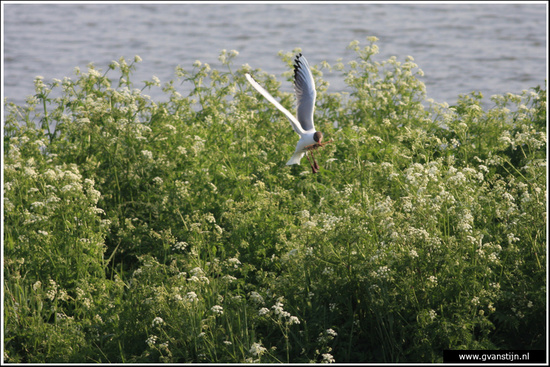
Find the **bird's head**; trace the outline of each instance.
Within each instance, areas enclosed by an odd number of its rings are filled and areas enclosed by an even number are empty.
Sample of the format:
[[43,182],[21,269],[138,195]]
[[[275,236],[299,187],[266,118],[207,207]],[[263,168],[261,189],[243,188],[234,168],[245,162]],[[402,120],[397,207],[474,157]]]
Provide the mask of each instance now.
[[321,143],[323,138],[323,134],[320,132],[318,131],[314,133],[313,137],[315,142],[317,143]]

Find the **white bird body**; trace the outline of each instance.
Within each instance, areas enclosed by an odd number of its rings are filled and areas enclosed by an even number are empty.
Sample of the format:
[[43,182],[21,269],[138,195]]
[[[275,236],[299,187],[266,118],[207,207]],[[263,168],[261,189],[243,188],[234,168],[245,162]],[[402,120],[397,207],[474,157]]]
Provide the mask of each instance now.
[[321,143],[323,135],[315,130],[313,119],[316,95],[314,80],[305,57],[300,54],[296,56],[294,69],[295,83],[295,90],[297,101],[297,113],[296,117],[285,108],[247,73],[246,78],[254,88],[276,107],[287,116],[290,121],[292,127],[300,137],[293,155],[287,163],[287,165],[300,164],[301,160],[307,151],[307,146],[317,143]]
[[306,132],[302,134],[298,142],[294,153],[290,160],[285,164],[287,165],[300,164],[301,160],[307,151],[306,146],[308,146],[316,143],[314,137],[315,131],[311,132]]

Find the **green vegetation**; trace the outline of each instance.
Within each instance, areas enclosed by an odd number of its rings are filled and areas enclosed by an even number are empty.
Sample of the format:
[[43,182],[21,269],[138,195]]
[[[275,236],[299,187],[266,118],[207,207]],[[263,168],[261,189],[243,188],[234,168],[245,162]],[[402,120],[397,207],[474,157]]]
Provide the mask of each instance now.
[[[292,112],[294,95],[278,91],[281,84],[274,76],[249,66],[233,67],[237,52],[221,52],[222,71],[196,60],[191,71],[177,68],[177,78],[162,86],[156,77],[135,90],[131,78],[138,56],[130,65],[122,58],[102,73],[91,64],[86,73],[76,70],[76,80],[35,80],[36,92],[23,107],[5,102],[4,165],[4,362],[441,362],[444,349],[544,349],[546,344],[546,86],[491,97],[491,108],[484,111],[480,92],[461,96],[456,106],[427,100],[421,71],[411,57],[375,62],[376,39],[372,36],[364,47],[353,41],[349,47],[357,52],[354,60],[312,67],[318,90],[315,126],[334,142],[316,153],[322,171],[313,175],[304,158],[301,166],[285,166],[298,139],[285,117],[250,87],[243,75],[248,71]],[[322,72],[339,72],[349,87],[343,93],[329,93]],[[167,96],[166,101],[157,103],[144,93],[159,86]],[[291,83],[293,52],[279,54],[290,70],[283,75]],[[177,92],[183,86],[192,91],[186,97]]]

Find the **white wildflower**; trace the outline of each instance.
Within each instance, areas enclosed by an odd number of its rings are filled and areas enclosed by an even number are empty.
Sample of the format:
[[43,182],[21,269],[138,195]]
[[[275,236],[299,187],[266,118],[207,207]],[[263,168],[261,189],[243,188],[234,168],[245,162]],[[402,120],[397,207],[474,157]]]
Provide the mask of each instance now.
[[288,312],[283,309],[284,304],[282,302],[278,301],[272,308],[275,315],[278,315],[280,319],[284,317],[289,317],[290,315]]
[[[241,262],[236,258],[230,258],[226,261],[235,268],[238,268],[238,265],[241,265]],[[255,293],[257,292],[253,292],[251,293]]]
[[207,213],[206,217],[205,215],[205,220],[210,223],[216,223],[216,221],[214,215],[211,213]]
[[158,338],[157,336],[153,335],[152,335],[148,337],[146,341],[147,345],[152,348],[155,345]]
[[187,242],[176,242],[173,247],[174,250],[177,250],[182,251],[186,249],[188,245]]
[[264,354],[267,350],[266,348],[261,345],[261,343],[253,343],[249,351],[253,356],[260,356]]
[[300,324],[300,322],[298,318],[299,317],[293,316],[291,316],[288,321],[287,323],[290,325],[296,324]]
[[329,353],[325,353],[321,355],[323,359],[322,359],[321,363],[334,363],[335,361],[334,357],[330,354]]
[[216,305],[212,307],[211,310],[214,314],[221,315],[223,314],[223,307],[219,305]]
[[153,327],[162,325],[164,322],[164,320],[160,317],[155,317],[153,321],[152,320],[152,325]]
[[153,155],[151,151],[147,150],[142,150],[141,153],[144,157],[148,159],[152,159],[153,157]]
[[508,233],[507,236],[507,237],[509,244],[513,244],[515,242],[519,241],[519,238],[517,237],[512,233]]
[[316,223],[311,221],[306,221],[303,225],[304,227],[309,228],[314,228],[316,227]]
[[229,283],[231,283],[236,280],[237,280],[237,278],[233,276],[229,275],[225,275],[221,278],[224,280]]
[[67,301],[69,298],[69,296],[66,290],[62,289],[59,290],[59,296],[58,294],[59,299],[63,301]]
[[262,296],[257,292],[256,291],[252,291],[250,294],[250,298],[254,303],[259,304],[264,304],[264,300]]
[[488,260],[491,262],[495,262],[494,263],[498,262],[499,259],[497,254],[494,252],[492,253],[488,256]]
[[196,293],[192,291],[187,293],[186,298],[189,302],[193,302],[198,301],[198,297]]
[[98,70],[90,68],[89,70],[88,68],[88,71],[90,75],[91,76],[99,78],[101,77],[101,73]]
[[197,276],[204,275],[204,271],[199,267],[196,267],[194,268],[189,272],[194,276]]
[[381,278],[387,278],[388,274],[390,270],[387,266],[381,266],[376,272],[377,276],[379,276]]
[[215,230],[217,234],[221,235],[223,232],[223,228],[216,224],[214,226],[214,230]]

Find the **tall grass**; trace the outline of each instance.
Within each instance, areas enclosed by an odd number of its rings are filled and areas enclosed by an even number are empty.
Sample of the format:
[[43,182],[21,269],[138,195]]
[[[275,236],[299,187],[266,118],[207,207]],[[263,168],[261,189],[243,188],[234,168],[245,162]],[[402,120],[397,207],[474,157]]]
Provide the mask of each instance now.
[[[287,120],[247,84],[244,74],[249,72],[287,108],[293,108],[294,95],[278,91],[281,84],[274,76],[246,64],[235,68],[236,51],[221,51],[222,71],[196,60],[191,69],[177,68],[175,79],[163,84],[154,77],[137,90],[131,75],[140,59],[113,61],[105,73],[91,65],[85,73],[77,69],[75,77],[49,82],[35,78],[36,93],[24,107],[5,102],[4,165],[4,362],[441,362],[444,349],[543,349],[546,344],[546,86],[491,97],[493,107],[483,111],[481,93],[464,94],[454,106],[427,100],[421,71],[412,58],[377,61],[377,38],[371,37],[363,47],[356,40],[348,46],[357,53],[352,61],[312,66],[318,92],[315,126],[336,142],[319,151],[320,173],[313,175],[307,166],[285,166],[297,139]],[[348,87],[344,93],[330,93],[323,72],[340,73]],[[160,87],[168,100],[156,103],[145,92]],[[279,54],[290,70],[283,75],[290,82],[293,52]],[[183,82],[191,91],[185,97],[178,92]]]

